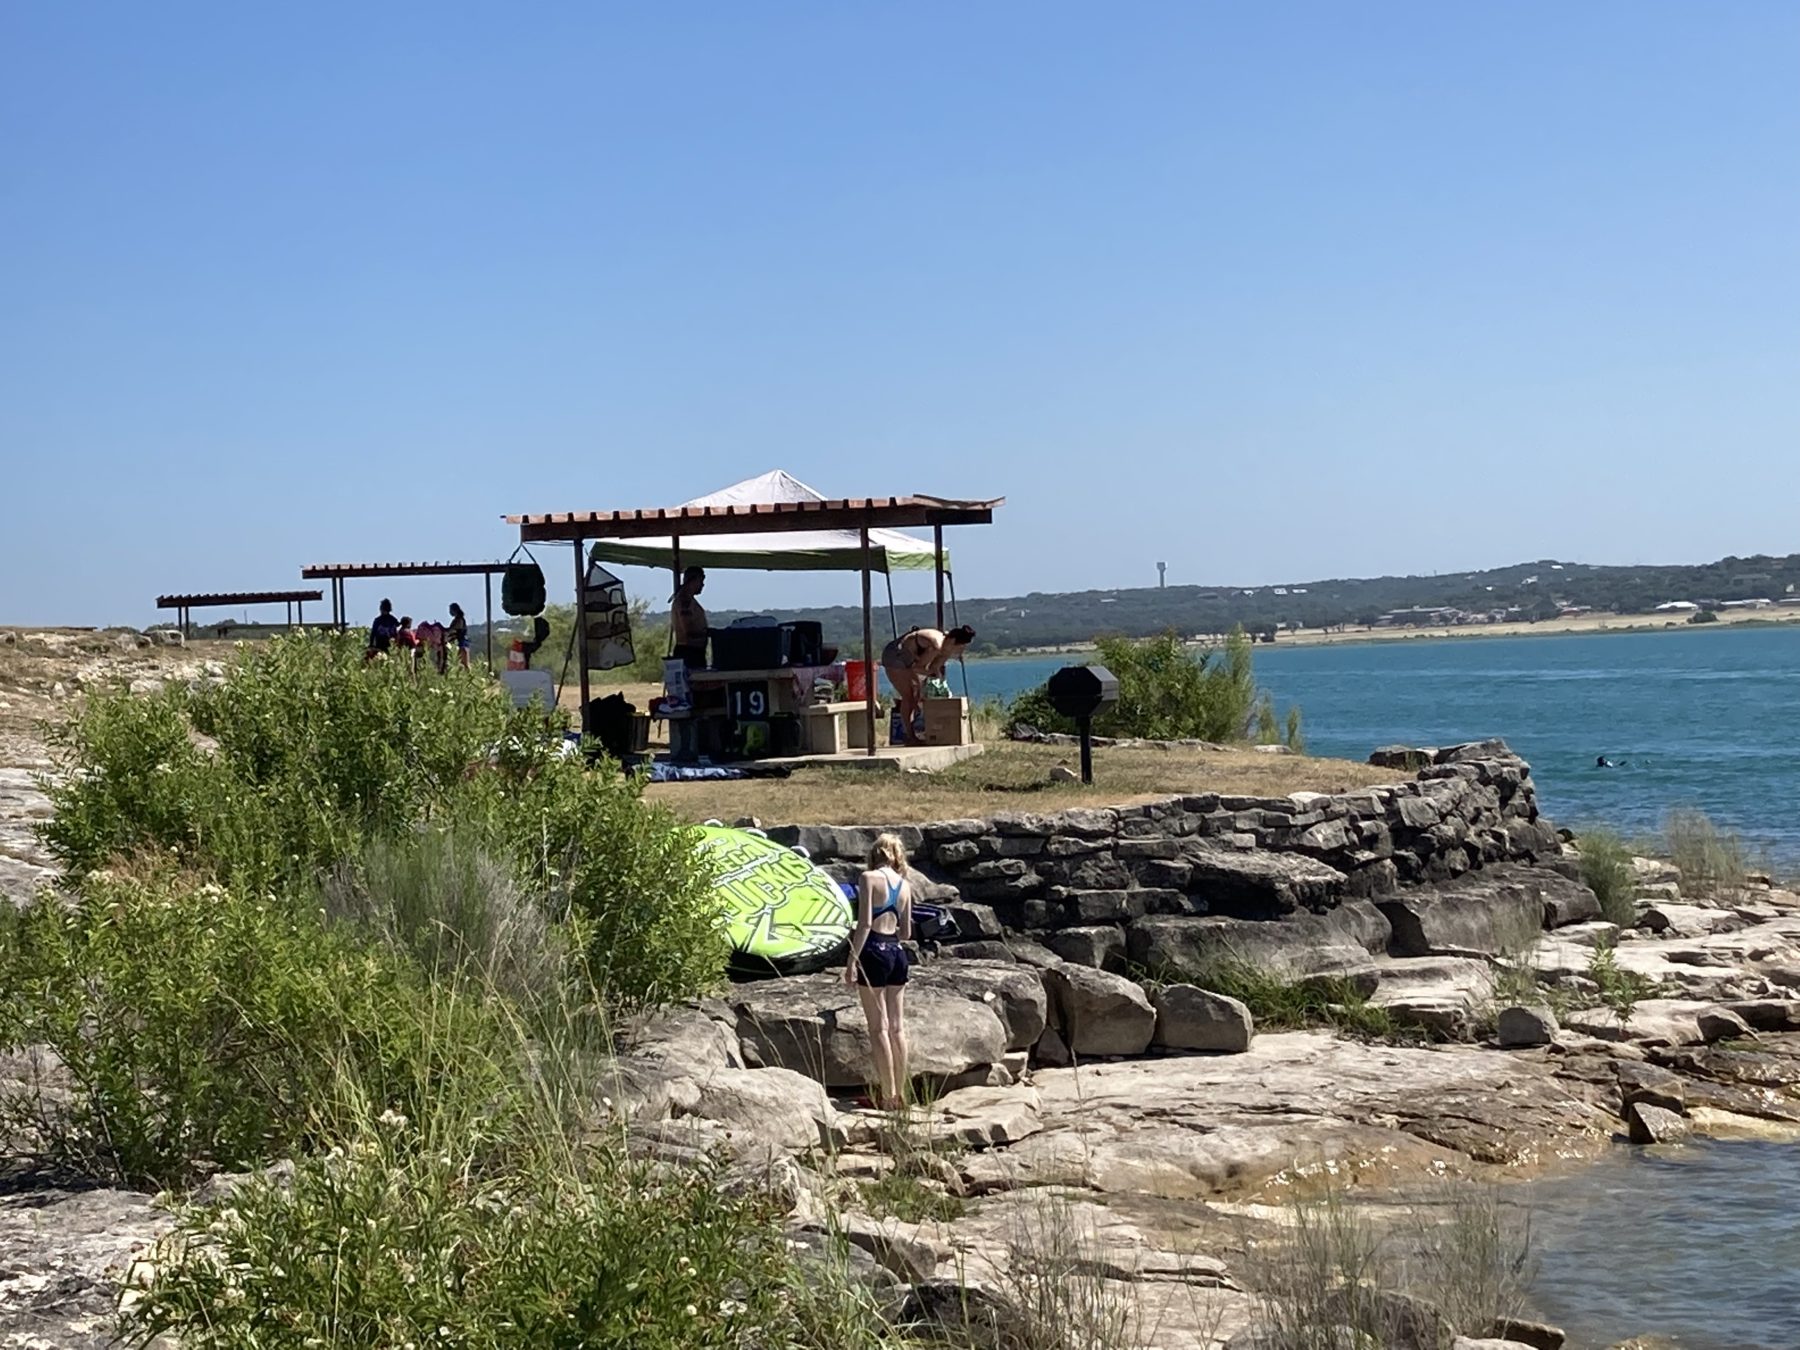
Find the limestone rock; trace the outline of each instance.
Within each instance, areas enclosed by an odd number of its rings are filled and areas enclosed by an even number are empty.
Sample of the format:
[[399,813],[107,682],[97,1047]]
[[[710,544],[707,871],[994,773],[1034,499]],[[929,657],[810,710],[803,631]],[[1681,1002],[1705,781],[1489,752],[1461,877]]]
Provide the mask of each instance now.
[[720,1068],[743,1068],[743,1063],[729,1009],[715,1002],[710,1009],[697,1004],[664,1008],[631,1021],[622,1028],[615,1041],[620,1052],[629,1056],[664,1059],[687,1071],[707,1073]]
[[1501,1317],[1496,1319],[1490,1333],[1492,1337],[1505,1341],[1509,1340],[1525,1346],[1530,1350],[1561,1350],[1567,1339],[1566,1332],[1561,1328],[1550,1324],[1517,1317]]
[[1472,1338],[1458,1335],[1450,1342],[1450,1350],[1534,1350],[1528,1343],[1502,1338]]
[[154,1207],[149,1196],[111,1189],[51,1190],[20,1191],[0,1199],[0,1344],[55,1347],[59,1350],[97,1350],[115,1345],[115,1314],[120,1282],[130,1277],[135,1263],[148,1258],[155,1243],[173,1227],[173,1216]]
[[1554,1013],[1547,1005],[1515,1006],[1502,1010],[1497,1019],[1497,1042],[1503,1048],[1522,1048],[1548,1045],[1560,1029]]
[[936,1118],[928,1124],[927,1131],[932,1138],[971,1147],[988,1147],[1016,1143],[1038,1132],[1042,1126],[1037,1094],[1027,1088],[970,1087],[948,1093],[932,1104]]
[[1621,1095],[1622,1105],[1645,1104],[1677,1114],[1686,1112],[1685,1088],[1681,1077],[1667,1069],[1650,1064],[1621,1061],[1616,1064],[1615,1071]]
[[1398,958],[1377,965],[1381,980],[1369,1003],[1386,1010],[1400,1023],[1421,1027],[1456,1039],[1468,1035],[1479,1015],[1490,1005],[1493,993],[1493,973],[1486,961],[1463,957]]
[[1118,926],[1108,924],[1068,928],[1050,933],[1046,939],[1047,946],[1064,960],[1074,964],[1117,971],[1125,964],[1126,948],[1124,931]]
[[1370,902],[1352,899],[1323,914],[1298,913],[1278,921],[1254,920],[1213,916],[1144,918],[1133,923],[1126,934],[1130,960],[1144,968],[1199,975],[1224,963],[1244,963],[1287,979],[1365,965],[1374,953],[1385,951],[1391,930],[1387,919]]
[[1156,1044],[1171,1048],[1236,1053],[1248,1051],[1253,1034],[1253,1019],[1247,1006],[1235,998],[1205,990],[1190,984],[1174,984],[1160,987],[1151,997],[1157,1016],[1154,1040]]
[[1714,1007],[1703,1010],[1695,1016],[1701,1037],[1709,1044],[1720,1040],[1747,1039],[1755,1035],[1745,1018],[1732,1009],[1724,1007]]
[[916,968],[909,986],[913,990],[929,989],[955,995],[987,1005],[999,1018],[1005,1030],[1005,1050],[1026,1050],[1038,1041],[1047,1020],[1048,999],[1040,973],[1020,963],[961,961],[953,963],[932,963]]
[[[784,1067],[817,1079],[828,1088],[862,1087],[874,1079],[868,1031],[857,992],[834,973],[743,985],[736,993],[739,1036],[746,1060],[762,1066]],[[915,980],[905,1002],[912,1073],[946,1078],[1001,1060],[1008,1047],[1008,1031],[994,1005]],[[966,969],[979,963],[943,962],[924,967],[936,973]]]
[[866,1252],[884,1267],[905,1282],[912,1283],[930,1279],[941,1261],[954,1258],[953,1249],[926,1241],[914,1230],[892,1218],[880,1219],[857,1213],[845,1213],[837,1221],[837,1229],[849,1244]]
[[1677,1142],[1686,1138],[1691,1131],[1690,1125],[1683,1117],[1659,1107],[1643,1103],[1633,1103],[1626,1108],[1625,1117],[1631,1143],[1641,1145]]
[[1391,953],[1399,957],[1479,953],[1495,956],[1521,951],[1537,940],[1544,926],[1547,893],[1560,893],[1571,885],[1564,878],[1541,869],[1501,867],[1466,875],[1448,883],[1406,890],[1375,902],[1392,927]]
[[1299,855],[1267,851],[1231,852],[1209,848],[1196,848],[1183,855],[1192,866],[1189,887],[1194,895],[1206,901],[1211,912],[1259,919],[1280,917],[1301,910],[1322,911],[1332,908],[1345,892],[1346,874],[1321,861]]
[[834,1111],[819,1081],[783,1067],[754,1069],[718,1069],[710,1076],[697,1082],[698,1093],[690,1114],[720,1123],[733,1132],[788,1152],[800,1152],[831,1143]]
[[1437,754],[1436,747],[1410,747],[1402,745],[1392,745],[1379,748],[1370,754],[1367,761],[1371,766],[1397,769],[1413,772],[1426,767],[1434,762]]
[[1122,977],[1094,969],[1065,963],[1044,972],[1044,983],[1053,1003],[1053,1016],[1073,1055],[1139,1055],[1149,1046],[1156,1024],[1156,1014],[1142,988]]

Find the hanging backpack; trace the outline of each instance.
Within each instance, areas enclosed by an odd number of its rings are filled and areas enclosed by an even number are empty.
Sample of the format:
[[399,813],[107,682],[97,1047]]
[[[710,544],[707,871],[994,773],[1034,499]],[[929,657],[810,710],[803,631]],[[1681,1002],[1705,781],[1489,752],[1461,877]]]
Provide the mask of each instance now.
[[[547,603],[546,582],[541,568],[527,552],[527,562],[517,562],[510,559],[502,575],[502,609],[508,616],[527,617],[542,613]],[[515,549],[514,560],[519,555]]]

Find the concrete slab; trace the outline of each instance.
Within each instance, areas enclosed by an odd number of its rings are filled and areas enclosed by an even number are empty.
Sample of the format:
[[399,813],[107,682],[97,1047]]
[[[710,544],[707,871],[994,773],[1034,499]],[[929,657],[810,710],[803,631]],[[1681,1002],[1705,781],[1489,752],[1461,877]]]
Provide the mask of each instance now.
[[929,746],[882,746],[871,757],[865,750],[853,749],[826,755],[801,755],[760,759],[758,763],[792,768],[819,767],[858,769],[876,772],[933,772],[945,769],[982,753],[985,747],[978,743],[961,745]]

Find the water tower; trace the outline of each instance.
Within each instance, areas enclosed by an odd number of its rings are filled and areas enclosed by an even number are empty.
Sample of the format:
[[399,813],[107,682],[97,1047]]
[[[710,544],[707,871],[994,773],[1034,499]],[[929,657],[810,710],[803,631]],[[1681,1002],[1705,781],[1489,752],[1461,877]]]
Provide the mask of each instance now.
[[1156,565],[1159,576],[1159,589],[1166,588],[1166,573],[1167,563],[1159,561]]

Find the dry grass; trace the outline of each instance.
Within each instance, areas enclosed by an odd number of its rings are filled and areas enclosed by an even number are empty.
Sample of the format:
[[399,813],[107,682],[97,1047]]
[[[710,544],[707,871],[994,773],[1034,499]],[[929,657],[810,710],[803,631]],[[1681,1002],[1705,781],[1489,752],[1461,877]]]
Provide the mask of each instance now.
[[765,822],[858,824],[950,819],[1009,811],[1051,812],[1078,806],[1123,804],[1176,793],[1215,792],[1256,796],[1282,796],[1295,791],[1340,791],[1395,781],[1395,772],[1346,761],[1235,750],[1210,752],[1104,748],[1095,752],[1095,786],[1050,783],[1049,774],[1054,766],[1078,767],[1077,753],[1070,747],[1003,742],[990,744],[985,753],[939,773],[925,774],[837,768],[799,769],[790,778],[654,785],[647,794],[689,820],[757,818]]

